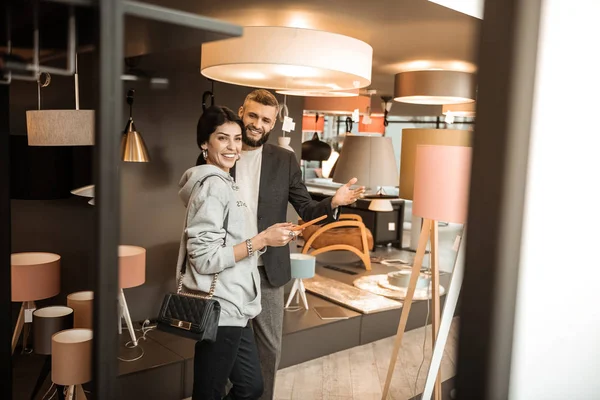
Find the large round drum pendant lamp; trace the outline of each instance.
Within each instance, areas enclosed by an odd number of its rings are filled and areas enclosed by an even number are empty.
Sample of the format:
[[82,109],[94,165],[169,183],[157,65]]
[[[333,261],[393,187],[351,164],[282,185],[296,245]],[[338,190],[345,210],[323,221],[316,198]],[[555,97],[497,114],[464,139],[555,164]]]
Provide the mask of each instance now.
[[423,71],[412,71],[402,72],[395,75],[394,96],[395,101],[414,104],[435,105],[440,105],[457,104],[474,102],[476,98],[476,88],[475,75],[470,73],[458,71],[432,70],[425,70]]
[[372,47],[363,41],[339,34],[315,30],[286,27],[244,27],[244,33],[242,37],[206,43],[202,44],[201,63],[201,73],[209,79],[237,85],[282,90],[342,91],[367,87],[371,82],[372,56]]

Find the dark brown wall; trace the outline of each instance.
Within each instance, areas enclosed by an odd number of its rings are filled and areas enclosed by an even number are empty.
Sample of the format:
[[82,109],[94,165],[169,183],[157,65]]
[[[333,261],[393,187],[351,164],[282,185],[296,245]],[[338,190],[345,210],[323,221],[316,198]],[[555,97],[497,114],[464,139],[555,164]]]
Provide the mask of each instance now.
[[[195,136],[196,124],[201,112],[202,93],[210,88],[210,82],[199,74],[198,67],[200,59],[198,50],[151,56],[140,60],[139,68],[170,79],[170,84],[167,90],[152,90],[147,82],[124,83],[123,97],[129,87],[135,88],[134,121],[147,144],[151,159],[149,164],[121,163],[121,243],[141,246],[147,248],[147,270],[146,283],[138,288],[126,289],[125,293],[133,320],[141,320],[156,316],[163,294],[173,289],[178,245],[183,225],[184,207],[177,195],[179,179],[185,170],[194,165],[198,154]],[[93,247],[93,207],[87,204],[87,199],[75,196],[61,200],[13,200],[12,221],[13,251],[50,251],[58,253],[63,257],[62,270],[62,294],[55,301],[62,301],[69,292],[91,288],[90,254]],[[11,134],[25,134],[24,109],[37,107],[34,83],[18,83],[11,88]],[[214,87],[216,103],[237,110],[251,88],[215,83]],[[292,145],[298,155],[301,142],[302,97],[288,97],[287,102],[291,115],[297,123],[296,131],[292,133]],[[56,108],[71,108],[73,103],[63,102],[61,97],[48,94],[44,99],[44,108],[50,108],[56,100]],[[72,85],[57,79],[56,86],[62,85],[65,95],[71,99]],[[274,143],[281,134],[281,123],[277,124],[269,139]],[[90,78],[80,67],[80,83]],[[124,110],[124,127],[128,110]],[[281,102],[284,96],[277,95]]]

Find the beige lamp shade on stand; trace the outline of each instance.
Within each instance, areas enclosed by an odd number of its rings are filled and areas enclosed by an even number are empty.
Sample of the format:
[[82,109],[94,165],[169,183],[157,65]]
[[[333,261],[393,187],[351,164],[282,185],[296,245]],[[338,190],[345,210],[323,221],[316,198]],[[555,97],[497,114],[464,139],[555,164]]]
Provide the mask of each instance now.
[[67,305],[74,310],[74,328],[79,328],[92,329],[93,323],[93,307],[94,293],[91,291],[82,291],[69,294],[67,297]]
[[81,385],[92,380],[92,349],[93,331],[90,329],[68,329],[55,334],[52,338],[52,381],[58,385],[69,386],[67,399],[73,399],[73,394],[77,400],[86,398],[85,394]]
[[131,347],[137,347],[138,343],[135,333],[124,293],[122,288],[130,288],[139,286],[145,283],[146,261],[146,249],[138,246],[124,245],[119,245],[119,292],[118,296],[119,308],[119,319],[118,332],[122,335],[121,318],[124,318],[131,337]]
[[[471,167],[472,148],[463,146],[447,146],[419,145],[416,150],[413,210],[414,215],[424,218],[407,292],[403,305],[401,316],[391,357],[383,393],[383,399],[387,397],[396,361],[406,326],[427,245],[431,242],[430,261],[432,303],[431,307],[433,344],[437,341],[440,324],[439,254],[438,235],[438,221],[461,223],[466,222]],[[432,384],[433,400],[441,400],[441,375],[438,369],[432,377]]]
[[22,304],[15,328],[12,340],[12,350],[13,353],[21,334],[25,327],[25,332],[22,345],[26,346],[29,332],[29,323],[32,322],[32,313],[35,308],[35,301],[53,297],[60,293],[60,262],[61,258],[58,254],[38,252],[27,252],[25,253],[17,253],[11,254],[11,298],[13,302],[22,302]]
[[[411,129],[402,129],[402,140],[400,166],[399,196],[406,200],[413,200],[416,151],[418,145],[437,145],[460,146],[471,146],[473,138],[473,131],[465,130],[441,129]],[[416,251],[418,239],[421,228],[421,218],[413,214],[411,225],[411,237],[409,246],[409,250]]]
[[476,82],[475,75],[467,72],[457,71],[435,70],[425,70],[421,71],[408,71],[399,73],[395,75],[394,91],[394,101],[413,104],[438,105],[464,103],[474,102],[476,98]]
[[202,44],[200,67],[201,74],[209,79],[241,86],[258,87],[267,89],[301,91],[338,91],[358,89],[370,85],[373,53],[372,47],[363,41],[335,33],[299,28],[270,26],[266,27],[247,26],[242,37],[210,42]]
[[392,139],[388,137],[374,136],[347,135],[344,141],[342,150],[338,159],[333,178],[333,182],[345,183],[354,177],[358,179],[357,184],[371,189],[375,189],[380,186],[396,186],[398,182],[398,169],[394,153]]

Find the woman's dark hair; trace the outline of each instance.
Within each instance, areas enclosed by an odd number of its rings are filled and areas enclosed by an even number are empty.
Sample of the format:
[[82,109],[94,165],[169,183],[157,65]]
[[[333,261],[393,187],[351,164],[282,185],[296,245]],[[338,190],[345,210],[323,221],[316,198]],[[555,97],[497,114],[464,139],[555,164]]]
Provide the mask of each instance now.
[[[220,126],[226,123],[235,123],[240,126],[242,135],[244,134],[245,128],[242,121],[238,116],[234,114],[232,110],[223,106],[211,106],[206,109],[198,120],[197,129],[197,144],[200,149],[203,143],[208,142],[210,137],[216,130]],[[196,165],[201,165],[206,164],[206,161],[200,153],[197,160]]]

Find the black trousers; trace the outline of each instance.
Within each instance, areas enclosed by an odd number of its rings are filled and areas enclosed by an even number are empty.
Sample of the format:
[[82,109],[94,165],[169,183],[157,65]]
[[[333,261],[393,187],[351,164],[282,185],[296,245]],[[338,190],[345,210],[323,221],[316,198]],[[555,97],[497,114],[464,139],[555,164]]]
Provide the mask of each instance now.
[[228,378],[233,386],[225,398],[229,400],[257,400],[263,392],[263,383],[257,349],[254,339],[254,335],[249,324],[245,327],[237,327],[223,326],[218,328],[216,342],[212,343],[202,342],[197,342],[195,346],[193,400],[222,400]]

